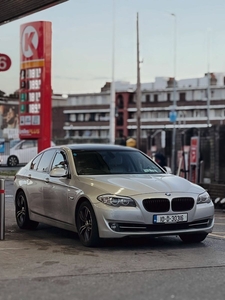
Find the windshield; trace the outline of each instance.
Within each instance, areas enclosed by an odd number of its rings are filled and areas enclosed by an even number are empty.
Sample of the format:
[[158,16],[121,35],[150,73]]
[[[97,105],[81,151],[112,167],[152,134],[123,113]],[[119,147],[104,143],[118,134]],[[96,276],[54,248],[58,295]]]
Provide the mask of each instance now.
[[81,151],[73,150],[73,154],[74,160],[78,175],[92,175],[115,174],[160,174],[165,173],[158,166],[142,153],[137,151],[123,150],[113,150],[85,151]]

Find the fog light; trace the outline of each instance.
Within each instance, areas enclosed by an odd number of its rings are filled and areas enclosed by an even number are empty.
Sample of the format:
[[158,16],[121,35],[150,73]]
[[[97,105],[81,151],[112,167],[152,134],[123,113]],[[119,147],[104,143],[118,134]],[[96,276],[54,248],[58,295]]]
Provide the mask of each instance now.
[[110,228],[114,231],[119,231],[119,225],[116,223],[109,223]]

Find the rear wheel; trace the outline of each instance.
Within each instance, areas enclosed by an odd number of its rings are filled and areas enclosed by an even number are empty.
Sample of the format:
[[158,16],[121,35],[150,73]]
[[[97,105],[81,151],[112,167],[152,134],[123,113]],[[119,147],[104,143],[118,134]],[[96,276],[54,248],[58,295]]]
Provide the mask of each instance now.
[[192,234],[183,234],[179,235],[180,239],[185,243],[197,243],[201,242],[207,237],[208,233],[194,233]]
[[19,162],[17,157],[14,155],[11,156],[10,155],[7,161],[7,165],[10,167],[14,167],[17,166]]
[[78,209],[77,214],[77,221],[76,219],[77,229],[80,240],[84,246],[91,247],[96,246],[98,245],[100,240],[99,237],[97,221],[95,215],[94,211],[91,205],[88,201],[83,201],[85,202],[82,202]]
[[35,229],[38,225],[40,223],[33,221],[31,221],[29,217],[28,207],[26,197],[23,191],[19,191],[17,195],[16,194],[15,209],[16,220],[19,228],[24,229]]

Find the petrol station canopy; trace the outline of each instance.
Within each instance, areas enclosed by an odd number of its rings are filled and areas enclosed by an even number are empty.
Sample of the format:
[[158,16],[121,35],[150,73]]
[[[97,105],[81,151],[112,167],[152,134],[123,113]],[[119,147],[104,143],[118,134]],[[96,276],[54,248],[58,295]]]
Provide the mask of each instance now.
[[0,0],[0,25],[2,25],[9,22],[17,19],[31,14],[50,7],[66,1],[69,1],[67,0]]

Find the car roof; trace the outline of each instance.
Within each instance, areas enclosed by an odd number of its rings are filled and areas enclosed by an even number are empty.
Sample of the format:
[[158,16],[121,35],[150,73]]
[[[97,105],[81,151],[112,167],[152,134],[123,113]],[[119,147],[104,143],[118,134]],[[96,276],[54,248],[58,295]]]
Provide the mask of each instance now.
[[86,144],[74,144],[62,145],[58,147],[63,147],[68,148],[72,150],[123,150],[134,151],[138,151],[137,149],[125,146],[110,144],[90,144],[84,143]]

